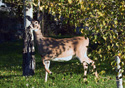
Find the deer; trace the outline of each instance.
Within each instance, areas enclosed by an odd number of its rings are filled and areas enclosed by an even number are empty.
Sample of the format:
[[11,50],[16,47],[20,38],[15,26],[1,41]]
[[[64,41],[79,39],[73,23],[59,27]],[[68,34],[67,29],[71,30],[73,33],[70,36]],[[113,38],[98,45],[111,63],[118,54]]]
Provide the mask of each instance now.
[[49,69],[50,65],[50,61],[58,61],[62,62],[71,60],[73,57],[77,57],[79,60],[81,64],[83,64],[84,72],[83,81],[87,80],[87,74],[88,64],[92,64],[91,65],[95,71],[94,73],[97,78],[98,78],[98,74],[96,68],[95,62],[92,60],[87,56],[87,52],[88,48],[87,48],[89,44],[89,38],[86,38],[82,36],[80,36],[69,38],[57,39],[49,37],[44,37],[41,32],[41,30],[40,23],[37,21],[32,21],[30,27],[31,30],[34,31],[35,35],[35,39],[37,43],[38,48],[38,52],[40,55],[42,59],[43,64],[45,69],[45,82],[47,82],[47,80],[48,74],[52,74],[52,73]]

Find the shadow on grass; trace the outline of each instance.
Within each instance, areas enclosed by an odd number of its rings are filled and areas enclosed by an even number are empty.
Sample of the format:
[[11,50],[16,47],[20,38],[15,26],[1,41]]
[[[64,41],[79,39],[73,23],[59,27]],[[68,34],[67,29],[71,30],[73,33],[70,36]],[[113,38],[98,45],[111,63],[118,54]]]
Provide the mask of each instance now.
[[0,76],[0,79],[5,79],[17,77],[23,77],[23,75],[9,75],[7,76]]
[[10,68],[10,66],[21,66],[22,62],[22,55],[23,45],[23,41],[21,40],[17,41],[11,42],[7,42],[0,44],[0,68],[7,67],[5,68]]

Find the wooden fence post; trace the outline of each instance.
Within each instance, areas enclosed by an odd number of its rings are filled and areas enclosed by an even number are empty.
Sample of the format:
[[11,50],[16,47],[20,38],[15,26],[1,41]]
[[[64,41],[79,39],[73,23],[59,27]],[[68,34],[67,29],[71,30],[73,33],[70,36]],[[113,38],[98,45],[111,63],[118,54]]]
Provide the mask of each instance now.
[[120,63],[120,59],[119,56],[116,56],[117,69],[116,67],[117,71],[116,69],[117,73],[116,80],[117,88],[123,88],[122,81],[122,75]]

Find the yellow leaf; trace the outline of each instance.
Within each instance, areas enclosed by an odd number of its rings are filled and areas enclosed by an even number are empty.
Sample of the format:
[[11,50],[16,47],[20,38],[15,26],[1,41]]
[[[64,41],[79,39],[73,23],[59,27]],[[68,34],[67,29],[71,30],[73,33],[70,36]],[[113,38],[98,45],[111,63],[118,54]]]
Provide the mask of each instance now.
[[55,6],[53,4],[53,3],[50,3],[51,7]]
[[103,21],[103,25],[106,25],[105,21]]
[[110,46],[107,46],[108,50],[110,50]]
[[103,69],[100,73],[102,75],[106,73]]
[[103,36],[103,39],[106,40],[106,38],[107,37]]
[[118,21],[116,20],[113,22],[116,24],[118,24]]
[[40,10],[43,10],[44,6],[42,6],[41,5]]
[[68,3],[71,4],[72,4],[72,0],[68,0]]
[[82,34],[84,29],[82,27],[81,32]]
[[103,10],[106,6],[107,5],[103,5]]
[[116,46],[119,46],[118,42],[117,41]]
[[88,11],[90,8],[87,8]]
[[99,56],[102,58],[102,57],[101,53]]
[[79,4],[83,4],[83,0],[79,0]]
[[46,5],[45,8],[46,10],[48,7],[48,5]]
[[84,25],[89,26],[89,24],[87,23]]
[[85,9],[84,5],[81,5],[81,9],[84,10],[85,10]]
[[94,4],[92,2],[91,6],[92,8]]
[[116,37],[117,36],[113,35],[113,38],[116,39]]
[[62,3],[58,3],[58,5],[62,5]]
[[93,17],[95,16],[91,14],[90,16]]
[[121,56],[123,54],[119,53],[118,52],[118,56]]
[[52,10],[53,9],[49,8],[49,13],[52,11]]
[[111,42],[112,44],[112,39]]
[[104,16],[105,15],[101,12],[97,12],[100,16]]
[[33,3],[34,6],[37,6],[37,4]]

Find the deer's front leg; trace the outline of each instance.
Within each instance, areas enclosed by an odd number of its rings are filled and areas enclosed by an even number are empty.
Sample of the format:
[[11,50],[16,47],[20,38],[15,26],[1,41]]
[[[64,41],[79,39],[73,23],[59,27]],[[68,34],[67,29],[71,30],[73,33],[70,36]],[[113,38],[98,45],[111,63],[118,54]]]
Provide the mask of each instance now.
[[53,73],[49,70],[50,62],[50,61],[43,60],[43,64],[45,69],[45,82],[47,82],[48,73],[51,74]]

